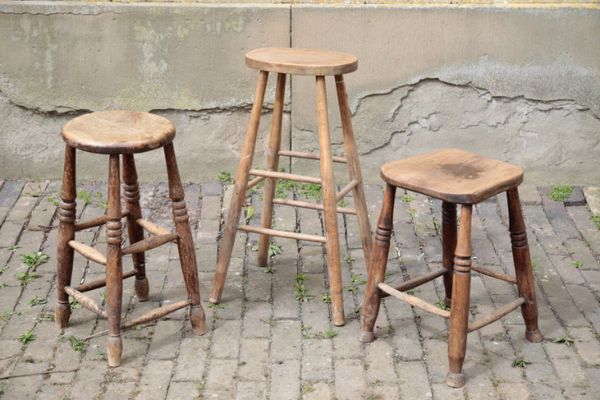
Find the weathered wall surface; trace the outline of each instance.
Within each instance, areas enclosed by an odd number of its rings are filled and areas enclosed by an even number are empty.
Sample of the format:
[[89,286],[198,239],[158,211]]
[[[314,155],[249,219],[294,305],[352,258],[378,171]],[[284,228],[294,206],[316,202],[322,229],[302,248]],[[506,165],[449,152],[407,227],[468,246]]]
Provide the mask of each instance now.
[[[600,182],[600,45],[600,8],[594,5],[564,6],[413,6],[367,5],[355,6],[180,4],[118,4],[59,2],[0,2],[0,177],[60,178],[63,143],[59,128],[69,119],[82,112],[112,108],[151,110],[172,119],[177,127],[176,148],[184,179],[214,180],[220,170],[234,170],[242,143],[257,74],[243,65],[243,53],[255,47],[270,46],[318,47],[353,52],[359,56],[359,70],[346,78],[366,179],[377,182],[377,167],[385,161],[440,147],[455,146],[523,165],[531,182],[592,184]],[[284,127],[284,145],[297,149],[317,149],[314,113],[314,80],[299,76],[292,81]],[[160,152],[139,155],[142,179],[161,179],[165,174]],[[79,178],[105,178],[105,161],[101,156],[82,155]],[[341,137],[333,84],[329,88],[332,129],[337,143]],[[293,164],[293,170],[318,172],[317,164]],[[271,123],[267,117],[261,127],[262,140]],[[275,87],[271,78],[267,99],[271,102]]]

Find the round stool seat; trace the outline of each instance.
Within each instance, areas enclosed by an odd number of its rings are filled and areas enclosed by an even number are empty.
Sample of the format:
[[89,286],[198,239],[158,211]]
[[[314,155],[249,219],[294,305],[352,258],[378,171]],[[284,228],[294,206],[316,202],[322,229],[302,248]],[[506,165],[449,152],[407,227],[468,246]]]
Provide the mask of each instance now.
[[245,60],[248,67],[264,71],[289,74],[304,75],[326,76],[331,75],[340,75],[355,71],[358,67],[358,59],[353,55],[347,53],[315,49],[293,48],[260,48],[251,51],[246,54]]
[[144,152],[162,147],[172,142],[175,135],[175,128],[171,122],[165,118],[150,113],[115,110],[89,113],[73,119],[64,126],[62,132],[63,138],[67,144],[75,148],[89,152],[105,154],[127,154]]

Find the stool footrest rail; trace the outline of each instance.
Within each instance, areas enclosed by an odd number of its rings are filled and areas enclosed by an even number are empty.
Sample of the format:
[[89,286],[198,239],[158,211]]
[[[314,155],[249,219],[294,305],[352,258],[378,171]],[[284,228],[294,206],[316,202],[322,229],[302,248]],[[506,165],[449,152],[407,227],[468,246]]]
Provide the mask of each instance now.
[[443,310],[433,305],[422,300],[415,296],[409,295],[397,290],[390,286],[382,282],[378,284],[379,289],[386,293],[403,301],[411,305],[422,309],[428,312],[441,316],[445,318],[450,318],[450,311]]
[[238,225],[238,230],[251,233],[256,233],[265,235],[274,236],[292,239],[325,243],[326,243],[326,238],[322,236],[313,235],[294,232],[276,230],[272,229],[252,226],[246,225]]

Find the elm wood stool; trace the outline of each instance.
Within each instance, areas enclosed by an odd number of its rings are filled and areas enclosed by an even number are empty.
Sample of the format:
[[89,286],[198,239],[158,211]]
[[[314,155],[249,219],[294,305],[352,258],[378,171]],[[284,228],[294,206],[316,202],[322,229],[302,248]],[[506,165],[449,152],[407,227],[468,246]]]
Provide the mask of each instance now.
[[[184,195],[172,143],[175,135],[175,128],[167,119],[150,113],[121,111],[107,111],[87,114],[73,119],[64,126],[62,133],[66,146],[64,171],[59,212],[59,229],[57,251],[57,291],[58,297],[55,319],[59,328],[67,328],[70,316],[69,295],[83,306],[107,319],[109,328],[108,333],[107,355],[109,366],[120,365],[122,349],[121,329],[157,319],[177,310],[189,306],[189,317],[195,334],[200,335],[205,332],[205,316],[201,304],[194,246]],[[146,301],[149,296],[149,285],[146,277],[144,252],[172,241],[177,241],[182,271],[187,291],[188,299],[155,309],[137,318],[121,322],[122,290],[122,280],[135,275],[135,291],[139,301]],[[164,149],[168,174],[169,194],[171,200],[175,227],[174,233],[142,218],[137,175],[133,154],[160,148]],[[106,215],[91,220],[75,223],[76,207],[76,149],[94,153],[109,154],[108,203]],[[90,260],[106,266],[106,278],[91,281],[75,287],[71,286],[74,250]],[[107,252],[106,257],[96,249],[74,240],[76,231],[106,224],[107,230]],[[106,311],[83,292],[106,286]],[[122,255],[132,254],[134,269],[126,273],[122,272]],[[120,182],[120,156],[122,154],[125,210],[121,211]],[[126,218],[130,245],[122,247],[122,218]],[[150,237],[144,238],[144,229],[150,233]]]
[[[450,319],[448,346],[449,372],[445,382],[452,387],[462,387],[466,381],[462,369],[466,351],[467,334],[491,323],[520,307],[526,326],[526,338],[531,342],[541,342],[542,336],[538,329],[538,315],[535,291],[525,224],[521,209],[517,187],[523,181],[523,172],[521,168],[503,162],[485,158],[462,150],[445,149],[382,165],[381,175],[386,183],[382,208],[377,227],[362,311],[361,342],[372,342],[375,338],[373,331],[382,298],[390,295],[429,312]],[[384,284],[384,280],[391,235],[396,187],[417,192],[442,200],[442,225],[443,269],[394,285]],[[493,271],[471,263],[471,218],[473,205],[502,192],[506,192],[508,201],[509,226],[516,277]],[[469,323],[470,289],[471,270],[517,285],[519,297],[489,314]],[[446,311],[404,292],[443,275],[447,303],[451,311]],[[457,237],[456,204],[461,204],[460,221]]]
[[[218,257],[214,282],[210,301],[214,303],[220,302],[237,230],[261,234],[258,249],[258,266],[267,266],[269,238],[273,236],[324,243],[327,251],[327,263],[334,325],[340,326],[345,323],[342,295],[342,282],[337,219],[337,213],[356,214],[358,218],[360,233],[365,260],[370,260],[371,234],[364,193],[358,155],[351,122],[351,113],[349,108],[343,74],[355,71],[358,65],[357,58],[351,54],[313,49],[287,48],[260,48],[246,54],[246,66],[260,70],[250,121],[235,180],[235,185]],[[286,74],[316,76],[316,98],[320,154],[281,150],[281,131]],[[271,229],[273,204],[322,210],[324,214],[325,237]],[[266,170],[251,169],[266,86],[269,72],[278,73],[272,123],[266,155]],[[345,157],[332,156],[328,119],[325,77],[334,75],[343,131]],[[323,192],[323,204],[285,199],[274,199],[276,179],[285,179],[321,185]],[[238,224],[245,197],[246,190],[265,180],[263,195],[263,208],[260,227]],[[320,160],[320,178],[279,172],[279,156]],[[338,192],[333,171],[333,162],[348,164],[350,182]],[[355,208],[338,207],[337,203],[352,191]],[[249,176],[256,177],[249,181]]]

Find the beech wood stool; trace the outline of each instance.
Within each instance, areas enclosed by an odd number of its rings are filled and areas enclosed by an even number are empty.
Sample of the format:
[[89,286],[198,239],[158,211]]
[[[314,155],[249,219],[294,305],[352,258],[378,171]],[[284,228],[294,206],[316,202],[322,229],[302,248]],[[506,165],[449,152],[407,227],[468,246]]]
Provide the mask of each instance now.
[[[357,58],[351,54],[320,50],[292,48],[262,48],[247,52],[245,60],[248,67],[260,70],[259,77],[245,143],[237,171],[234,190],[219,251],[214,282],[210,301],[214,303],[220,302],[237,230],[261,234],[258,249],[258,266],[267,266],[269,241],[271,236],[325,243],[327,252],[327,263],[334,325],[340,326],[345,323],[342,295],[342,282],[337,219],[337,213],[357,214],[365,261],[370,259],[371,233],[362,183],[361,170],[351,122],[351,113],[349,108],[343,74],[355,71],[358,65]],[[281,131],[286,74],[315,76],[319,143],[320,154],[281,150]],[[322,210],[324,214],[325,236],[312,235],[271,229],[273,204]],[[266,170],[251,169],[266,86],[269,72],[277,73],[276,93],[268,148],[266,152]],[[343,130],[345,157],[332,156],[328,119],[325,76],[335,76],[337,95]],[[274,199],[276,179],[284,179],[321,185],[323,192],[323,205],[288,199]],[[245,197],[246,190],[265,180],[261,223],[260,227],[238,224]],[[279,156],[320,160],[320,178],[279,172]],[[338,192],[333,171],[333,162],[348,164],[350,182]],[[352,191],[355,208],[338,207],[337,203]],[[249,181],[250,175],[255,177]]]
[[[179,309],[189,306],[189,317],[195,334],[200,335],[205,332],[205,316],[201,303],[194,245],[182,186],[172,143],[175,135],[175,127],[167,119],[150,113],[122,111],[107,111],[87,114],[73,119],[64,126],[62,133],[66,145],[64,171],[59,212],[59,228],[57,250],[57,290],[58,300],[55,312],[55,322],[60,329],[68,326],[70,316],[69,295],[83,306],[108,320],[107,358],[109,366],[118,366],[121,360],[122,348],[121,329],[155,320]],[[144,252],[172,241],[177,242],[182,271],[189,299],[160,307],[131,320],[121,322],[122,294],[122,280],[135,275],[135,291],[139,301],[146,301],[149,296],[149,286],[145,271]],[[174,233],[142,218],[137,175],[133,154],[160,148],[164,148],[175,229]],[[91,220],[76,223],[76,149],[94,153],[109,154],[108,195],[108,207],[105,215]],[[106,278],[90,281],[75,287],[71,286],[74,250],[93,262],[106,265]],[[74,240],[76,231],[106,224],[107,232],[107,252],[106,256],[94,248]],[[106,286],[106,310],[83,292]],[[125,210],[121,212],[120,181],[120,154],[123,160],[123,171]],[[124,274],[122,270],[122,256],[132,254],[134,269]],[[126,218],[130,245],[122,247],[122,218]],[[144,229],[150,233],[150,237],[144,238]]]
[[[526,338],[531,342],[539,342],[543,339],[538,327],[538,312],[527,236],[517,188],[523,179],[523,170],[519,167],[456,149],[445,149],[382,165],[381,175],[386,184],[383,203],[377,226],[362,311],[361,342],[372,342],[375,338],[373,331],[382,297],[393,296],[412,305],[450,320],[448,344],[449,372],[445,382],[452,387],[464,386],[465,378],[462,369],[466,351],[467,334],[491,323],[520,307],[526,326]],[[442,200],[442,227],[443,269],[394,285],[387,285],[384,280],[391,236],[396,187],[413,191]],[[516,277],[497,272],[472,263],[471,234],[472,206],[502,192],[507,192],[509,219],[509,226]],[[517,285],[519,297],[489,314],[469,323],[470,291],[471,270]],[[443,275],[446,297],[445,302],[450,308],[449,312],[404,292],[430,281]],[[457,204],[461,204],[460,225],[457,238]]]

